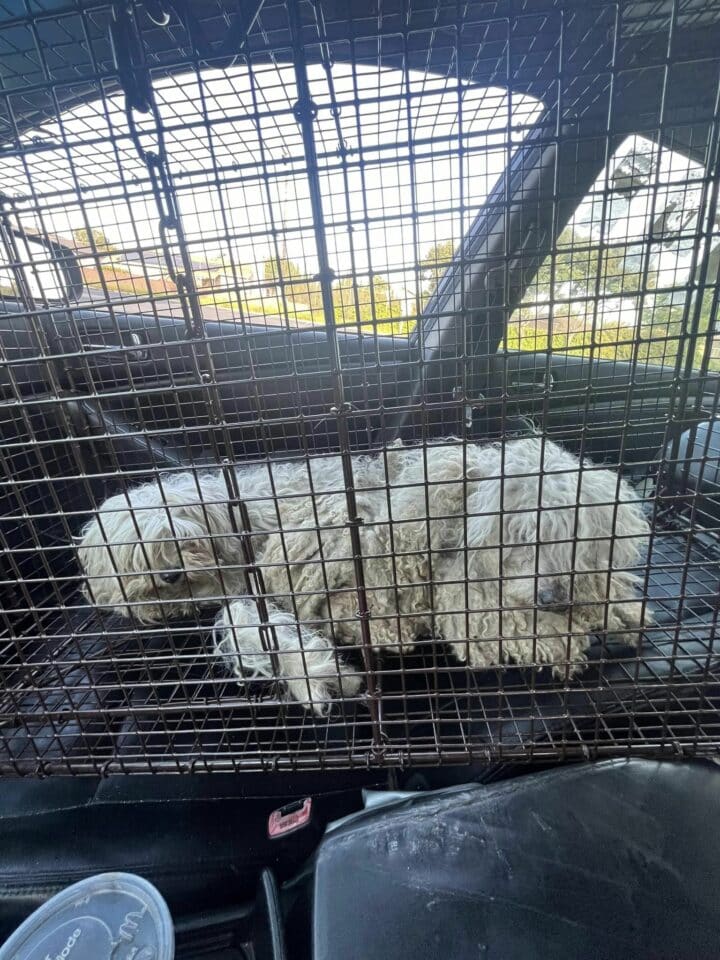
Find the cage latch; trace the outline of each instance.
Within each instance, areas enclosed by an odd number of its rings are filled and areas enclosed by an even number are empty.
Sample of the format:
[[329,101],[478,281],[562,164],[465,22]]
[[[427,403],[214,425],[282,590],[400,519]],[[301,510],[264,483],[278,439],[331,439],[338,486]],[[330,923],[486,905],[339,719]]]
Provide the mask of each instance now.
[[149,351],[145,349],[142,337],[136,331],[122,337],[120,343],[110,343],[106,341],[96,341],[81,336],[79,345],[82,352],[87,353],[97,353],[102,352],[107,353],[124,352],[130,362],[143,362],[149,359]]
[[453,387],[452,396],[453,400],[463,404],[464,416],[464,420],[466,428],[472,428],[474,411],[480,411],[485,409],[487,401],[483,394],[478,394],[473,398],[466,396],[464,388],[460,386]]
[[509,380],[507,384],[507,394],[526,396],[544,395],[552,390],[554,383],[554,379],[552,374],[544,374],[536,379],[522,379],[520,378]]

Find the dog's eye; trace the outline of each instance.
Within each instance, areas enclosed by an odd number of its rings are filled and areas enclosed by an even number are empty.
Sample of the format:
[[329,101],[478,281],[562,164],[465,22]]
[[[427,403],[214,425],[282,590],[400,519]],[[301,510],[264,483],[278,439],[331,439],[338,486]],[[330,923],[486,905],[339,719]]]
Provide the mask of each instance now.
[[159,575],[161,580],[166,583],[170,584],[174,584],[179,580],[182,575],[182,571],[178,570],[168,571],[164,572]]

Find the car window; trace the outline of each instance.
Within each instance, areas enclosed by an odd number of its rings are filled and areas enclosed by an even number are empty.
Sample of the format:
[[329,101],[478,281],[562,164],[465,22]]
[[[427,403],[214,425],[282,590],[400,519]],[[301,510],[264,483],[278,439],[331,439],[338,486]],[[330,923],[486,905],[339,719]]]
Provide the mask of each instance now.
[[0,298],[21,299],[28,297],[37,302],[54,301],[62,300],[67,285],[57,262],[50,251],[42,243],[40,239],[25,235],[16,235],[4,230],[0,244]]
[[[561,354],[673,366],[691,361],[693,366],[720,371],[720,339],[702,337],[714,320],[714,298],[720,259],[720,223],[712,223],[707,241],[709,253],[708,268],[703,284],[699,269],[704,248],[706,215],[703,209],[704,168],[677,151],[663,149],[641,136],[625,139],[578,208],[569,224],[558,236],[554,252],[545,260],[508,324],[505,346],[512,350],[550,351]],[[699,322],[699,336],[686,337],[694,322]],[[683,352],[691,342],[694,353],[690,359]]]
[[[310,69],[311,92],[317,108],[316,139],[322,183],[326,239],[336,275],[334,290],[335,321],[347,330],[407,335],[461,238],[516,148],[539,116],[538,100],[399,69],[380,70],[336,63],[332,71],[333,91],[321,66]],[[177,76],[154,83],[194,277],[206,318],[297,328],[324,324],[303,143],[293,107],[297,99],[292,68],[266,65]],[[180,253],[162,248],[151,186],[131,138],[120,95],[79,106],[22,138],[22,158],[4,160],[1,189],[12,196],[22,225],[53,235],[74,248],[80,259],[87,289],[85,301],[98,307],[109,304],[125,311],[181,315],[172,274]]]

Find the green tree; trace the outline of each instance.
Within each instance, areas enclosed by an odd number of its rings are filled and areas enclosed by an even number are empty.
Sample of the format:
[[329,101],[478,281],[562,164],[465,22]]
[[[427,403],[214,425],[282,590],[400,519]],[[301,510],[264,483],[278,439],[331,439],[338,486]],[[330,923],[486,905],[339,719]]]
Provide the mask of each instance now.
[[282,283],[286,283],[300,277],[302,272],[298,264],[293,261],[287,256],[287,252],[283,250],[280,255],[267,258],[263,263],[262,268],[262,279],[268,283],[268,287],[274,288]]
[[555,299],[564,292],[565,297],[593,295],[597,284],[599,296],[624,295],[654,288],[655,278],[651,269],[643,279],[643,260],[645,244],[641,241],[618,244],[601,244],[588,237],[579,236],[568,226],[558,238],[555,256],[546,258],[535,277],[530,289],[536,301]]
[[403,304],[386,277],[375,275],[370,282],[362,283],[356,278],[342,278],[333,287],[333,298],[335,322],[347,326],[359,326],[362,332],[382,334],[404,335],[408,333],[415,321],[395,319],[403,316]]
[[96,228],[91,228],[89,232],[86,228],[80,228],[73,231],[73,237],[79,247],[92,247],[99,252],[116,252],[116,247],[110,243],[102,229]]
[[668,295],[660,295],[648,303],[641,316],[639,333],[640,343],[638,357],[645,362],[674,367],[682,350],[681,373],[687,361],[687,350],[692,351],[692,368],[699,369],[705,362],[709,371],[720,372],[720,353],[713,313],[714,287],[709,285],[701,294],[702,298],[698,320],[697,333],[690,337],[683,334],[690,333],[695,317],[696,302],[692,299],[687,309],[685,304],[673,303]]
[[[651,295],[657,284],[653,258],[646,264],[647,242],[642,240],[619,243],[601,243],[590,236],[576,233],[569,226],[559,235],[554,256],[546,258],[525,293],[523,305],[514,312],[509,324],[506,339],[506,348],[536,351],[556,350],[579,356],[593,355],[598,358],[621,360],[641,359],[652,362],[659,350],[650,343],[642,344],[645,326],[654,330],[656,322],[660,322],[660,298]],[[642,315],[637,326],[618,323],[596,321],[597,297],[601,302],[611,298],[631,298]],[[648,341],[659,339],[656,333],[648,331]],[[552,306],[552,334],[549,328]]]
[[421,301],[423,305],[427,303],[435,291],[440,280],[454,257],[455,251],[455,243],[451,240],[446,240],[438,243],[429,248],[420,262],[422,282]]
[[372,283],[362,283],[354,278],[345,278],[338,281],[333,288],[333,299],[336,321],[349,324],[367,321],[374,321],[401,316],[403,312],[401,302],[386,278],[377,275],[372,278]]

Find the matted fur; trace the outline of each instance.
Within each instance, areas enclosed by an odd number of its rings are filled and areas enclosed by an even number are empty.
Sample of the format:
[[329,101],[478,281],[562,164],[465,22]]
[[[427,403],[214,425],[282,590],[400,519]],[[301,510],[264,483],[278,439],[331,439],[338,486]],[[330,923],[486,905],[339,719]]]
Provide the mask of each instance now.
[[[391,446],[382,454],[352,458],[373,647],[408,652],[418,637],[432,634],[445,640],[459,660],[478,670],[507,661],[551,664],[562,677],[582,667],[592,632],[636,630],[644,618],[635,569],[650,529],[632,488],[612,471],[585,464],[553,442],[531,437],[492,446],[446,441],[421,447]],[[244,576],[237,507],[230,505],[226,483],[220,472],[172,474],[106,500],[84,530],[78,556],[87,579],[87,596],[95,603],[147,622],[191,613],[198,604],[217,605],[216,646],[238,677],[279,675],[290,696],[323,713],[334,697],[356,695],[361,682],[335,646],[362,642],[341,458],[333,456],[304,461],[248,465],[236,469],[237,485],[248,512],[256,561],[262,570],[277,653],[272,657]],[[160,574],[175,571],[180,575],[175,583],[164,582]]]

